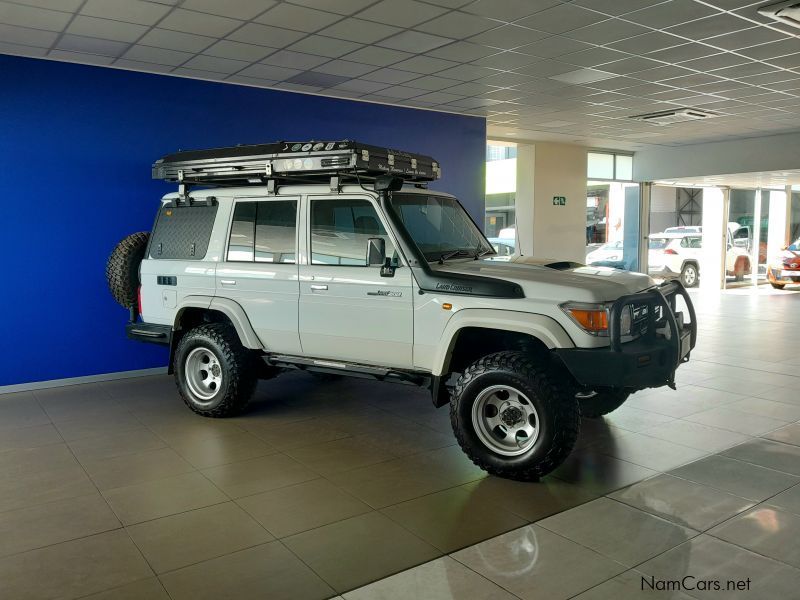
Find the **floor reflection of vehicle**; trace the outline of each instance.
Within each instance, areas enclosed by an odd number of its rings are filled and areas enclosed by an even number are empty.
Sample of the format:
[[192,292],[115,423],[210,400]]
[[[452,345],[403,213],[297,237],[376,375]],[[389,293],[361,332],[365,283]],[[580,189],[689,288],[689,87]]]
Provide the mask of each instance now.
[[587,265],[597,265],[606,266],[610,263],[617,263],[622,261],[623,255],[623,242],[621,241],[609,242],[604,244],[595,250],[587,254],[586,259]]
[[770,260],[767,270],[767,277],[773,288],[782,289],[787,285],[793,285],[800,284],[800,237],[794,243],[785,248],[779,255]]
[[[650,275],[666,279],[680,279],[684,286],[688,288],[698,285],[702,243],[702,236],[696,234],[666,233],[652,234],[649,238],[649,251],[648,258]],[[726,257],[726,275],[735,277],[738,282],[751,272],[751,263],[746,249],[734,244],[729,229]]]

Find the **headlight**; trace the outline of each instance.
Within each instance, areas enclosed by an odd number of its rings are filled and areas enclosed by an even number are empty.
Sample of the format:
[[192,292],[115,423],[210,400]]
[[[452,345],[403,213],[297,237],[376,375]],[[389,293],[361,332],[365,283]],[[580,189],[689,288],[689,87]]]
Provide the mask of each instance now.
[[[608,336],[609,312],[610,306],[605,304],[593,304],[568,302],[559,306],[581,329],[592,335],[599,336]],[[620,316],[620,332],[622,336],[630,335],[633,318],[631,305],[626,305],[623,309]]]

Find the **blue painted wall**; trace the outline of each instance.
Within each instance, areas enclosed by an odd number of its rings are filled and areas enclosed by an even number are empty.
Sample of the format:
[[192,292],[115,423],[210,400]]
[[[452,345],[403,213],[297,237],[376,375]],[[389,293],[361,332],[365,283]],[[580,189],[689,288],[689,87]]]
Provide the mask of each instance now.
[[456,194],[482,225],[485,141],[484,119],[141,73],[0,55],[0,172],[3,194],[0,204],[0,253],[3,263],[0,296],[0,386],[166,365],[164,349],[127,340],[123,334],[127,312],[115,303],[107,290],[104,275],[105,260],[117,241],[129,233],[151,228],[158,199],[175,187],[149,179],[153,160],[174,150],[289,139],[351,139],[429,154],[441,161],[444,177],[435,187]]

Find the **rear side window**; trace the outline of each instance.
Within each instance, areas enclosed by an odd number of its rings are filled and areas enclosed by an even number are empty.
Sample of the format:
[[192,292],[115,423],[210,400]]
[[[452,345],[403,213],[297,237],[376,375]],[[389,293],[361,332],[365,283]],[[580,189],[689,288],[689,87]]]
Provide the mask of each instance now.
[[177,206],[162,205],[151,236],[149,257],[156,259],[202,260],[206,255],[218,207],[215,203],[209,206],[204,204],[181,205]]
[[234,211],[228,249],[227,260],[239,262],[260,262],[294,264],[296,260],[296,230],[297,200],[277,200],[275,201],[255,201],[237,202]]

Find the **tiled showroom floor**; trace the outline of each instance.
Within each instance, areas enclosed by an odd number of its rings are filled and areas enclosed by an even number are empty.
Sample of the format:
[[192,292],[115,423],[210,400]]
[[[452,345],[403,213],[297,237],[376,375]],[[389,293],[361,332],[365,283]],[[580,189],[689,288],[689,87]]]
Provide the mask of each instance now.
[[[541,483],[517,483],[489,477],[472,465],[454,444],[446,409],[435,411],[423,391],[408,387],[349,380],[323,382],[299,372],[260,385],[252,410],[237,419],[216,422],[193,415],[179,400],[170,377],[162,376],[0,395],[0,598],[148,598],[322,599],[342,594],[346,599],[452,598],[647,598],[734,597],[767,599],[797,597],[800,580],[800,294],[741,291],[697,299],[702,334],[692,361],[679,370],[679,389],[641,392],[605,420],[585,421],[578,448],[566,464]],[[750,592],[641,592],[641,574],[668,581],[690,574],[700,579],[750,579]]]

